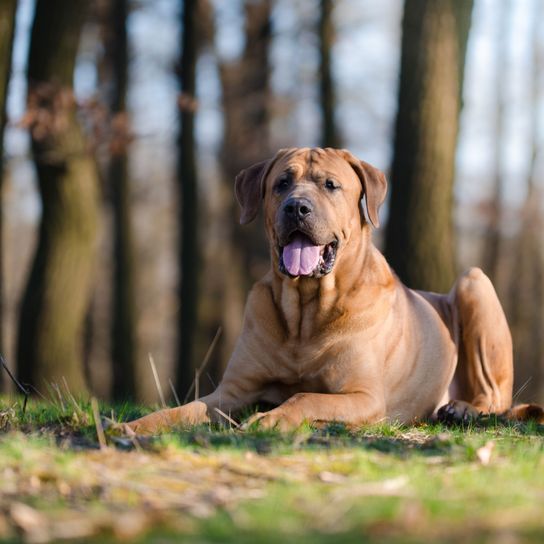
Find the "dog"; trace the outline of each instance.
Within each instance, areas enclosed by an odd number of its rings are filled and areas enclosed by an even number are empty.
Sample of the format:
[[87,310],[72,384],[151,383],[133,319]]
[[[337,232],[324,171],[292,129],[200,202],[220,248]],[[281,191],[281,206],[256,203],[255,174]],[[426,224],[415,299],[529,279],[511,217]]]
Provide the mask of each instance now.
[[512,340],[505,315],[489,278],[478,268],[471,268],[459,277],[448,295],[412,290],[403,285],[371,240],[371,229],[379,227],[379,209],[386,196],[387,184],[384,173],[345,150],[313,148],[282,148],[272,159],[253,165],[236,176],[235,193],[241,207],[241,224],[253,221],[262,205],[271,259],[271,270],[251,289],[246,306],[242,331],[222,380],[214,393],[179,407],[159,411],[127,424],[132,431],[149,435],[180,426],[221,420],[221,413],[231,413],[258,402],[272,403],[276,408],[253,415],[245,425],[257,424],[263,428],[293,429],[306,422],[316,425],[339,421],[349,428],[385,420],[412,423],[437,415],[442,421],[462,421],[480,414],[505,413],[510,417],[521,417],[531,408],[544,421],[542,410],[537,407],[520,407],[511,411],[513,380]]

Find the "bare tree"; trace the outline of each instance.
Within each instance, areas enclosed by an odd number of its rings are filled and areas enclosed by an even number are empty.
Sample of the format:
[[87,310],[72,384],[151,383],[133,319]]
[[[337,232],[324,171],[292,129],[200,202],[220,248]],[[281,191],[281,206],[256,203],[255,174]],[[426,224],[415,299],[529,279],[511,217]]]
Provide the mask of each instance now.
[[320,66],[319,67],[320,100],[322,115],[322,128],[321,145],[324,147],[332,147],[337,148],[341,146],[335,119],[335,109],[336,105],[334,84],[332,71],[331,56],[332,49],[335,39],[333,16],[333,9],[334,5],[332,0],[321,0],[320,5],[320,13],[318,29]]
[[508,48],[509,27],[511,23],[511,1],[507,1],[497,4],[499,23],[498,27],[495,66],[495,89],[496,93],[495,118],[494,182],[490,213],[485,240],[484,261],[485,270],[495,283],[502,284],[499,280],[501,245],[501,226],[503,213],[502,204],[504,190],[503,167],[503,158],[505,154],[505,130],[504,123],[507,104],[505,70]]
[[95,251],[97,226],[98,190],[96,165],[76,116],[76,107],[72,89],[72,82],[80,36],[88,8],[89,1],[55,0],[37,0],[29,50],[28,71],[29,90],[27,120],[31,130],[33,155],[38,176],[38,186],[42,204],[42,214],[37,248],[23,299],[18,332],[18,372],[21,379],[43,387],[44,382],[58,382],[64,377],[73,392],[78,393],[86,389],[83,373],[81,345],[81,332],[87,305]]
[[113,246],[112,315],[111,343],[113,368],[112,377],[112,394],[115,399],[134,398],[136,391],[135,383],[136,351],[135,329],[136,325],[134,247],[131,214],[130,181],[129,177],[127,149],[129,141],[129,125],[126,107],[128,80],[128,53],[127,32],[128,0],[117,0],[108,4],[109,22],[105,43],[106,47],[105,53],[109,62],[111,91],[110,106],[112,117],[109,170],[107,182],[112,211],[114,241]]
[[[7,120],[6,104],[8,87],[11,73],[11,61],[13,44],[13,40],[15,29],[15,18],[17,6],[17,0],[5,0],[0,3],[0,353],[4,352],[3,351],[3,246],[2,242],[3,236],[3,202],[4,152],[3,144],[4,132]],[[3,382],[3,372],[0,371],[0,388]]]
[[[271,0],[248,1],[244,3],[245,21],[245,45],[240,58],[220,64],[224,119],[224,132],[222,154],[224,206],[221,212],[225,235],[222,247],[222,319],[223,337],[220,366],[224,366],[231,354],[240,330],[246,295],[252,283],[257,279],[254,270],[260,268],[259,263],[268,260],[268,252],[260,222],[240,228],[239,223],[239,209],[234,197],[234,178],[243,168],[267,158],[270,152],[269,130],[270,106],[270,73],[269,50],[271,38]],[[216,374],[221,374],[220,368]]]
[[452,221],[454,161],[457,139],[466,47],[473,3],[473,0],[406,0],[402,25],[402,45],[400,83],[391,180],[391,198],[386,237],[386,253],[394,269],[410,287],[439,291],[448,291],[455,277],[455,257]]
[[198,278],[199,263],[201,258],[198,243],[198,193],[194,125],[196,102],[196,70],[198,39],[197,34],[198,22],[197,17],[199,0],[182,0],[182,27],[180,89],[179,105],[181,112],[181,123],[178,141],[178,179],[181,210],[181,219],[179,233],[179,245],[180,295],[178,359],[176,373],[176,385],[182,399],[190,387],[194,378],[194,367],[193,360],[197,314],[198,294],[199,289]]
[[541,101],[544,94],[540,79],[544,68],[544,52],[541,40],[543,11],[541,1],[536,1],[533,15],[532,48],[532,97],[531,158],[526,187],[526,197],[521,212],[521,228],[514,246],[510,278],[510,321],[514,342],[516,389],[523,388],[519,396],[530,401],[541,401],[544,397],[544,346],[542,338],[544,327],[544,249],[542,241],[542,233],[544,226],[542,203],[542,190],[538,175],[538,159],[541,149],[542,125],[538,114]]

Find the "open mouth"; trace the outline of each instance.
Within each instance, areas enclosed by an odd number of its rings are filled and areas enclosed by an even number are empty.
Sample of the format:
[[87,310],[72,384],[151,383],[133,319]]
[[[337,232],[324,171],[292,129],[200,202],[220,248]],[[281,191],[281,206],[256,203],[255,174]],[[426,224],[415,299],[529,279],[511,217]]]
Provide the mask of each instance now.
[[295,231],[291,237],[290,241],[284,246],[279,248],[280,259],[279,264],[279,271],[292,277],[301,276],[319,278],[329,273],[332,269],[334,265],[338,246],[338,242],[336,239],[329,243],[324,245],[315,244],[307,235],[299,231]]

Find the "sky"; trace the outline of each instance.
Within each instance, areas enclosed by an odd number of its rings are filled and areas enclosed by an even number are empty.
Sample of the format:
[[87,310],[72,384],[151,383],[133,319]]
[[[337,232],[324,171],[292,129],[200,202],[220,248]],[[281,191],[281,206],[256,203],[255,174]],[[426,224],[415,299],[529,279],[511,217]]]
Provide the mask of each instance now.
[[[530,49],[537,4],[543,0],[476,0],[467,56],[463,110],[457,157],[456,197],[460,206],[489,198],[494,178],[495,136],[495,112],[498,86],[502,84],[507,105],[505,124],[506,138],[502,148],[501,167],[506,180],[505,199],[515,206],[521,204],[530,156],[531,124],[535,115],[542,119],[542,108],[537,112],[532,111]],[[337,0],[335,15],[337,41],[333,50],[334,72],[339,100],[337,116],[346,147],[362,158],[387,171],[391,160],[392,129],[395,115],[400,47],[400,28],[403,4],[401,0]],[[179,39],[178,2],[174,0],[140,0],[128,20],[132,59],[130,105],[135,131],[139,137],[134,147],[133,168],[142,185],[150,177],[169,184],[173,174],[172,146],[177,124],[175,106],[177,87],[173,71]],[[273,126],[273,139],[278,148],[288,145],[317,145],[320,124],[315,77],[317,65],[316,40],[313,31],[318,3],[314,0],[277,0],[273,12],[274,41],[271,52],[272,82],[278,101],[292,101],[297,105],[289,115],[278,117]],[[241,2],[215,0],[217,32],[215,50],[205,53],[199,62],[198,81],[200,107],[197,122],[197,133],[204,169],[210,176],[218,170],[213,161],[221,143],[222,131],[219,84],[214,54],[225,60],[235,58],[243,47]],[[24,72],[34,0],[22,0],[18,16],[14,57],[15,69],[9,92],[8,113],[11,123],[6,136],[6,147],[18,209],[14,212],[34,222],[39,215],[39,203],[33,188],[33,169],[28,160],[28,136],[16,123],[23,113],[26,93]],[[75,80],[76,92],[82,100],[94,93],[96,79],[93,54],[80,54]],[[502,57],[498,59],[501,8],[508,10],[505,46]],[[95,36],[89,28],[84,38],[90,43]],[[496,70],[500,63],[500,80]]]

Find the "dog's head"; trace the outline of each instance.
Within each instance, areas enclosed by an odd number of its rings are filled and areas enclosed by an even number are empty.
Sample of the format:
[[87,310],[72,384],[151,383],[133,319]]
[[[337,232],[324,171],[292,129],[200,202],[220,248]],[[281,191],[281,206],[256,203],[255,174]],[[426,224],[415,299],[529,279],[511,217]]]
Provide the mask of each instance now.
[[319,278],[332,271],[339,255],[347,246],[356,234],[360,234],[367,221],[362,210],[361,202],[364,196],[368,218],[375,227],[379,227],[378,210],[385,197],[387,186],[384,174],[369,164],[357,159],[348,151],[328,148],[292,148],[281,150],[271,159],[254,165],[244,170],[236,177],[235,191],[242,210],[240,222],[245,225],[256,217],[262,200],[264,205],[266,231],[280,272],[293,277],[301,276]]

